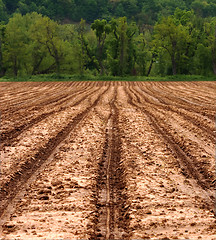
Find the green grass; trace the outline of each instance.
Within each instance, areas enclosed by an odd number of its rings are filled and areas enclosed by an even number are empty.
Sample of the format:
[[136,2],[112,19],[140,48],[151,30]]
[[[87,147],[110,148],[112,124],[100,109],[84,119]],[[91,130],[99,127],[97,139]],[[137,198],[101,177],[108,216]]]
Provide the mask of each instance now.
[[178,75],[172,76],[158,77],[160,76],[155,77],[133,76],[119,77],[107,76],[103,76],[83,75],[84,76],[78,75],[68,75],[60,74],[62,75],[53,74],[50,74],[46,75],[42,75],[30,76],[13,78],[7,77],[0,78],[0,82],[44,82],[65,81],[216,81],[216,76],[206,77],[208,76],[190,75]]

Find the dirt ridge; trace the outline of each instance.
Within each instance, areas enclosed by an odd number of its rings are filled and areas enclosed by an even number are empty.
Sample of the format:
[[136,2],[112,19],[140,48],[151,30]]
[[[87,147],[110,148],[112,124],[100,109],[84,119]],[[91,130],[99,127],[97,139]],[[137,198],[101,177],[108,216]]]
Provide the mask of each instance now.
[[31,176],[46,160],[51,155],[54,150],[70,133],[87,115],[97,104],[102,96],[108,89],[108,88],[101,94],[100,94],[94,102],[82,112],[80,113],[69,122],[68,125],[63,128],[55,137],[51,138],[45,146],[39,149],[37,153],[22,165],[18,171],[14,173],[6,183],[4,183],[0,190],[0,200],[1,204],[0,211],[0,216],[2,216],[6,207],[13,199],[16,195],[23,184],[25,184]]
[[[213,187],[213,186],[209,180],[209,174],[207,170],[201,166],[196,166],[196,165],[192,158],[189,158],[182,148],[175,140],[174,138],[169,132],[156,118],[146,107],[141,107],[137,104],[136,103],[130,94],[130,92],[125,89],[126,92],[128,96],[128,103],[145,114],[149,119],[153,127],[158,134],[163,137],[164,141],[166,142],[170,149],[176,157],[177,160],[182,170],[182,174],[186,176],[187,177],[191,177],[196,180],[198,185],[204,190],[207,191]],[[214,210],[215,202],[214,197],[212,194],[209,198],[208,196],[207,208],[216,211]]]
[[[199,128],[205,133],[207,133],[209,138],[213,143],[215,140],[215,135],[213,131],[212,133],[212,129],[207,126],[202,125],[202,123],[197,118],[189,116],[185,112],[181,111],[181,108],[176,109],[172,106],[167,104],[168,103],[163,102],[163,99],[160,99],[161,104],[154,102],[150,100],[145,96],[142,93],[142,97],[145,101],[146,102],[152,105],[153,103],[153,107],[155,107],[163,109],[167,111],[174,112],[184,117],[185,119],[185,120],[189,121],[194,125]],[[136,95],[137,99],[138,102],[141,103],[141,101],[137,94],[141,95],[141,93],[134,89],[134,87],[132,91],[132,87],[129,89]],[[142,91],[144,91],[143,88]],[[187,109],[186,109],[187,111],[189,110]]]
[[[58,110],[54,110],[50,112],[41,114],[35,118],[31,119],[27,124],[25,123],[15,128],[8,132],[3,132],[1,136],[1,148],[5,147],[3,146],[7,146],[11,145],[20,134],[25,131],[32,127],[34,125],[40,122],[55,113],[65,111],[68,107],[69,106],[66,106],[62,107]],[[87,94],[79,100],[77,101],[69,107],[74,107],[76,106],[88,97],[95,93],[98,90],[96,90],[94,91],[87,95]],[[73,97],[72,95],[71,99]]]

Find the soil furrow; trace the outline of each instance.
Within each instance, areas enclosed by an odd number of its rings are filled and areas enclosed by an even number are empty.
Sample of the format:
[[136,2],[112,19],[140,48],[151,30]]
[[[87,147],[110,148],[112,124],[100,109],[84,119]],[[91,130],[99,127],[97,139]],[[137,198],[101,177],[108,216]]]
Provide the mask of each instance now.
[[[1,163],[0,216],[0,238],[7,240],[12,239],[111,239],[203,239],[210,240],[215,239],[216,231],[214,186],[216,182],[214,156],[214,126],[213,122],[215,82],[128,82],[124,81],[62,82],[49,83],[1,83],[0,101],[4,116],[1,122],[1,134],[4,139],[4,146],[0,153]],[[11,132],[10,136],[3,136]]]
[[58,146],[70,133],[87,115],[97,104],[102,96],[108,89],[108,87],[103,93],[99,95],[92,105],[88,107],[83,111],[73,118],[73,120],[58,133],[55,137],[51,138],[47,144],[43,147],[39,149],[37,153],[22,165],[19,170],[15,173],[11,177],[0,189],[0,200],[1,204],[0,211],[0,216],[2,216],[6,207],[13,199],[19,191],[23,184],[25,184],[34,172],[38,170],[40,167],[49,157],[52,153]]
[[173,95],[173,93],[171,92],[163,93],[163,94],[157,90],[157,91],[152,89],[148,87],[145,88],[141,87],[141,90],[147,94],[157,99],[162,104],[174,106],[182,110],[182,109],[192,113],[195,113],[199,115],[207,117],[209,120],[214,121],[214,116],[215,108],[216,107],[212,106],[212,101],[208,101],[208,107],[204,106],[200,103],[195,104],[192,100],[192,96],[190,96],[190,102],[189,100],[185,101],[185,100],[177,96]]
[[[213,191],[212,187],[213,189],[212,181],[208,181],[213,179],[209,177],[209,175],[208,171],[202,166],[198,165],[197,167],[197,162],[192,159],[194,158],[189,158],[182,148],[180,147],[178,143],[176,143],[175,139],[166,128],[165,126],[161,124],[159,120],[145,107],[141,107],[137,104],[134,101],[132,97],[128,91],[126,89],[126,91],[128,95],[128,103],[130,104],[137,109],[141,110],[149,119],[149,122],[150,120],[152,126],[158,134],[158,135],[163,137],[164,140],[167,144],[170,149],[173,153],[179,163],[180,166],[182,170],[182,174],[186,176],[187,177],[191,177],[196,180],[199,186],[206,191],[207,191],[212,188],[212,193]],[[209,192],[209,200],[207,204],[207,208],[213,210],[214,208],[214,194]]]
[[129,239],[129,218],[126,210],[124,209],[129,206],[127,206],[128,197],[125,191],[126,186],[125,171],[124,167],[121,161],[121,138],[120,136],[118,110],[116,106],[116,92],[114,99],[110,102],[111,112],[109,117],[107,121],[107,126],[105,134],[105,140],[103,152],[98,168],[97,181],[96,192],[93,194],[97,196],[96,197],[95,204],[97,209],[95,215],[96,216],[93,221],[94,223],[94,232],[91,239]]
[[[71,92],[71,91],[66,94],[62,95],[64,96],[59,97],[59,91],[52,95],[54,95],[54,97],[50,97],[49,95],[41,99],[40,98],[35,100],[36,102],[33,104],[29,104],[29,102],[27,102],[27,106],[19,108],[11,109],[7,107],[6,109],[6,113],[3,109],[2,112],[3,116],[4,114],[4,119],[13,119],[13,121],[18,120],[18,122],[16,125],[20,123],[19,122],[21,122],[27,118],[25,117],[29,117],[29,115],[34,114],[39,111],[43,111],[43,109],[52,108],[53,108],[56,106],[58,106],[71,99],[81,93],[83,93],[86,91],[86,87],[84,90],[82,88],[81,90],[77,89],[76,90]],[[24,117],[24,118],[21,117],[25,116]],[[28,114],[27,116],[25,115]]]
[[[15,107],[15,108],[7,106],[6,107],[6,113],[8,112],[10,115],[18,113],[19,110],[27,109],[29,108],[32,110],[39,110],[44,106],[53,105],[57,105],[64,102],[65,101],[67,101],[68,95],[70,99],[71,97],[71,95],[75,95],[76,94],[81,93],[87,90],[87,87],[81,88],[76,88],[75,90],[71,91],[72,90],[68,91],[65,86],[65,89],[61,89],[53,94],[51,95],[46,92],[45,92],[43,96],[39,98],[37,93],[36,96],[34,98],[35,103],[33,105],[28,99],[19,99],[19,101],[23,102],[24,106]],[[62,95],[62,90],[65,93],[63,94]],[[60,92],[61,94],[58,93]]]
[[[168,105],[173,105],[178,108],[183,109],[190,112],[194,112],[198,114],[202,114],[202,115],[207,117],[212,121],[214,121],[214,113],[215,109],[213,105],[212,107],[211,101],[208,101],[209,105],[208,107],[204,107],[200,104],[196,104],[192,101],[189,102],[179,97],[180,96],[173,95],[173,92],[168,91],[165,94],[164,91],[158,91],[158,89],[156,90],[149,87],[148,86],[144,89],[142,85],[141,90],[143,91],[157,99],[157,100],[163,104]],[[161,92],[162,92],[164,93],[162,94]],[[192,97],[193,96],[189,97],[192,98]]]
[[[158,109],[159,108],[165,110],[165,111],[174,112],[180,115],[185,118],[185,120],[189,121],[190,122],[194,125],[200,129],[206,134],[207,134],[209,139],[213,142],[215,141],[215,135],[213,131],[213,129],[208,126],[203,125],[203,121],[197,118],[199,117],[193,116],[193,117],[182,111],[181,112],[181,108],[177,108],[166,104],[167,103],[163,103],[162,99],[160,97],[161,104],[154,102],[150,100],[145,96],[141,93],[135,89],[130,88],[130,89],[136,96],[138,102],[141,103],[141,98],[136,95],[142,95],[142,97],[146,103],[153,105],[152,107],[156,109],[156,108]],[[191,114],[191,111],[190,112]]]
[[[1,148],[5,146],[10,146],[15,140],[16,142],[16,138],[25,131],[32,127],[34,125],[40,122],[51,115],[55,113],[65,111],[68,107],[69,106],[66,106],[62,107],[58,110],[54,110],[50,112],[41,114],[35,118],[32,119],[27,123],[22,124],[22,125],[15,128],[8,132],[3,132],[1,136]],[[98,90],[95,90],[89,94],[85,94],[85,96],[80,99],[70,106],[71,107],[77,106],[79,104],[83,101],[88,97],[95,93]]]
[[51,99],[55,98],[58,100],[58,98],[60,99],[61,97],[65,95],[64,93],[63,95],[61,90],[60,93],[62,94],[58,94],[58,97],[57,97],[56,97],[56,93],[57,92],[53,93],[53,89],[45,89],[38,91],[38,90],[30,92],[25,92],[22,94],[18,93],[18,94],[14,96],[12,94],[11,98],[11,102],[10,100],[9,104],[7,100],[5,100],[5,105],[3,101],[2,104],[2,106],[6,105],[5,108],[5,110],[11,109],[10,110],[15,112],[17,108],[18,109],[25,108],[32,104],[34,104],[36,100],[37,102],[42,101],[42,102],[48,97],[51,101]]

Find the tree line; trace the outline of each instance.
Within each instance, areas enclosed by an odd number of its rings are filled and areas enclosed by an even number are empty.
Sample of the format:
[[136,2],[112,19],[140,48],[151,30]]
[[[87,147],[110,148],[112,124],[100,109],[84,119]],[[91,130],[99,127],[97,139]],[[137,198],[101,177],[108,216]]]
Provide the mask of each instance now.
[[19,13],[14,14],[9,20],[8,23],[0,25],[0,76],[9,75],[19,76],[26,75],[32,75],[49,73],[84,74],[96,74],[117,76],[134,75],[146,76],[153,75],[188,74],[209,75],[216,74],[216,17],[203,18],[196,15],[194,11],[177,8],[172,15],[161,17],[160,20],[153,25],[145,24],[140,25],[136,22],[123,17],[113,18],[109,20],[103,19],[96,19],[92,24],[88,24],[83,18],[78,24],[60,24],[46,16],[35,12],[23,15]]
[[126,16],[128,20],[136,21],[139,25],[143,22],[152,25],[162,16],[168,16],[173,14],[176,8],[183,10],[193,10],[197,16],[205,18],[206,17],[215,17],[216,13],[216,0],[180,0],[176,1],[170,0],[81,0],[60,0],[56,1],[50,0],[0,0],[0,21],[6,21],[14,13],[20,13],[24,15],[33,12],[37,12],[49,17],[54,20],[79,22],[81,18],[86,19],[87,23],[91,23],[97,19],[106,19],[108,22],[113,17],[119,18],[120,17]]

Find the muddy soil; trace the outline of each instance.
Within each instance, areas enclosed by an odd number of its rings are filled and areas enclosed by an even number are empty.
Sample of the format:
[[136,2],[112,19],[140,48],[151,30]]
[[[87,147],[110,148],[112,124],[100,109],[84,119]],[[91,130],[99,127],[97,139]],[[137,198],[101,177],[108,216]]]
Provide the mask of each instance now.
[[132,82],[57,82],[53,83],[0,83],[1,138],[0,197],[0,239],[195,239],[216,240],[216,230],[215,187],[216,182],[215,165],[215,142],[216,82]]

